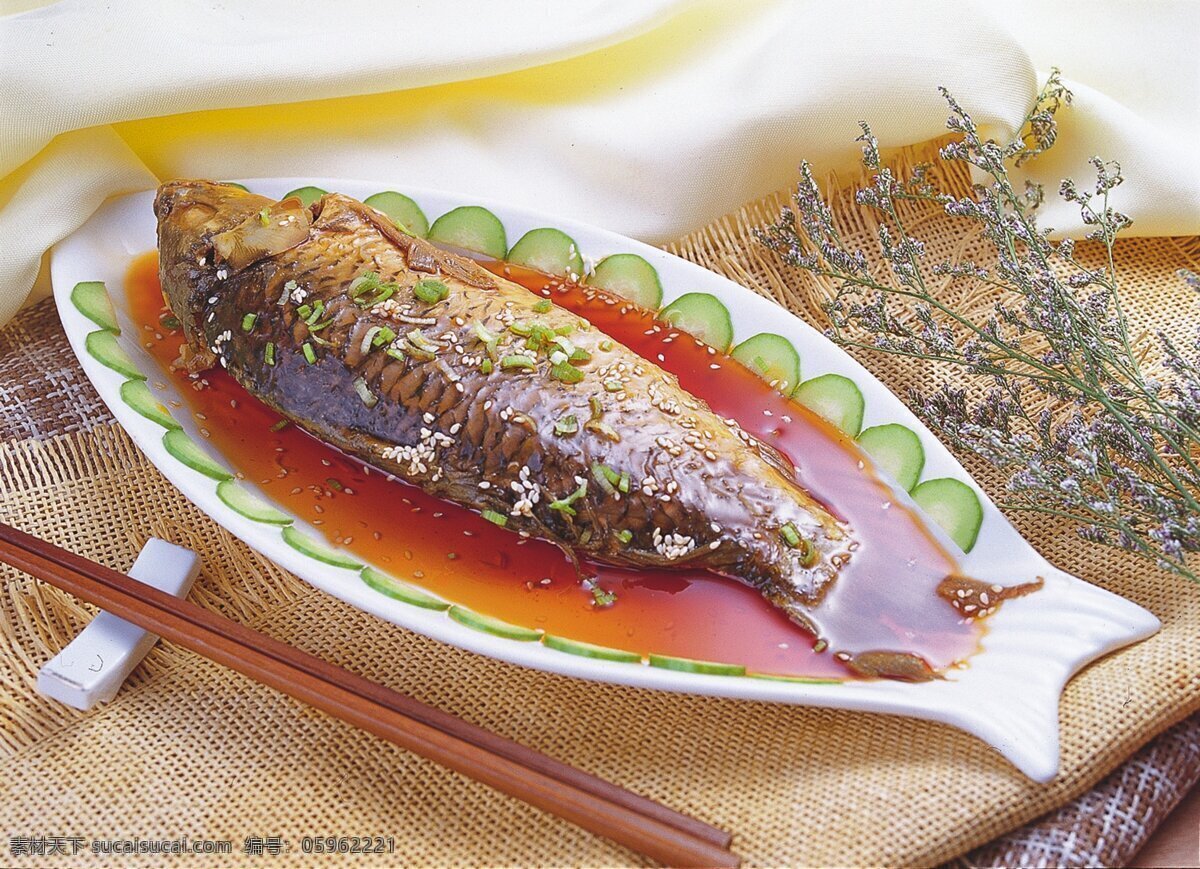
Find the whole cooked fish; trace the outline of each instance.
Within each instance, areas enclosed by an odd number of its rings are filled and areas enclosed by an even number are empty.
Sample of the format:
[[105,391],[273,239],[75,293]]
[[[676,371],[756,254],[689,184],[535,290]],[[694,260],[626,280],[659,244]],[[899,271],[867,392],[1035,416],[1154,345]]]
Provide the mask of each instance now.
[[467,506],[514,532],[554,541],[566,551],[613,564],[700,567],[749,583],[805,627],[813,628],[811,610],[852,554],[852,534],[795,481],[790,464],[680,387],[676,378],[564,308],[465,259],[402,232],[386,216],[351,198],[329,193],[307,208],[294,198],[278,202],[206,180],[164,183],[156,197],[162,287],[186,337],[184,363],[195,372],[219,363],[251,393],[314,436],[447,500]]

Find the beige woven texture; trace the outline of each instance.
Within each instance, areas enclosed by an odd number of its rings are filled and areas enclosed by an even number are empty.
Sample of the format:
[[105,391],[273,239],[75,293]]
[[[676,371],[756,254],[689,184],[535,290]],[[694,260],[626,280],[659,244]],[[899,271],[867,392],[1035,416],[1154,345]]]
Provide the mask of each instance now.
[[[157,535],[197,550],[205,564],[191,598],[265,632],[736,833],[733,847],[752,865],[933,864],[956,856],[1081,795],[1154,735],[1200,708],[1200,588],[1113,552],[1083,544],[1063,524],[1025,515],[1018,526],[1051,561],[1151,609],[1165,624],[1158,636],[1092,665],[1069,684],[1062,701],[1062,773],[1048,786],[1031,783],[980,741],[945,726],[893,717],[664,694],[537,673],[461,652],[377,620],[307,587],[224,532],[170,487],[114,423],[45,440],[30,438],[0,447],[0,519],[117,568],[128,568],[146,536]],[[281,835],[292,842],[289,856],[252,858],[255,864],[295,864],[302,835],[394,835],[396,853],[360,859],[381,864],[628,864],[640,858],[272,692],[171,645],[159,644],[114,702],[85,715],[44,700],[34,692],[35,671],[85,624],[91,613],[68,596],[6,568],[0,570],[0,835],[231,839],[235,853],[228,857],[172,857],[169,865],[244,865],[243,837]],[[675,252],[758,291],[814,322],[820,290],[757,248],[750,229],[773,219],[784,198],[773,197],[725,218],[675,245]],[[1122,243],[1117,252],[1137,335],[1156,326],[1184,335],[1195,318],[1195,305],[1173,273],[1181,266],[1197,267],[1200,240],[1145,239]],[[977,255],[959,225],[929,213],[917,229],[935,255]],[[898,392],[930,375],[908,362],[868,356],[865,363]],[[26,859],[27,865],[161,865],[162,857],[84,858]],[[837,209],[850,235],[869,247],[871,228],[847,199]],[[983,467],[968,467],[996,493],[1000,482]],[[343,858],[302,857],[313,865]]]

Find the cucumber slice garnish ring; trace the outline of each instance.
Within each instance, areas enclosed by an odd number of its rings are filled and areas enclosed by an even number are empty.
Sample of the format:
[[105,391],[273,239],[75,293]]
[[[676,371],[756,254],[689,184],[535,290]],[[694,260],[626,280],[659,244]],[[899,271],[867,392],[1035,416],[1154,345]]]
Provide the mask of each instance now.
[[737,345],[731,352],[731,356],[739,361],[781,393],[791,395],[800,383],[800,357],[792,343],[782,336],[771,333],[760,333]]
[[295,197],[299,199],[302,205],[306,208],[328,193],[321,188],[313,186],[305,186],[290,191],[283,196],[280,201]]
[[162,440],[163,445],[167,452],[183,464],[202,474],[218,481],[225,481],[233,479],[233,475],[208,455],[199,445],[180,429],[172,429],[165,433]]
[[77,310],[98,326],[119,335],[120,330],[112,303],[104,283],[97,281],[89,281],[76,284],[71,293],[71,300]]
[[659,312],[658,319],[689,334],[721,352],[728,350],[733,340],[733,327],[729,312],[725,305],[712,294],[694,292],[682,295],[669,304]]
[[292,517],[281,511],[237,481],[229,478],[217,484],[216,492],[220,500],[228,507],[244,517],[260,523],[284,526],[289,525],[294,521]]
[[119,393],[123,401],[131,408],[144,417],[168,429],[177,429],[181,426],[176,422],[167,409],[154,396],[144,380],[135,379],[126,381],[120,385]]
[[429,234],[430,227],[427,217],[417,203],[409,197],[395,191],[384,191],[365,198],[364,203],[386,215],[406,233],[423,238]]
[[499,260],[504,259],[508,249],[506,232],[503,224],[491,211],[480,206],[460,206],[439,217],[428,230],[428,239],[433,242],[455,247]]
[[107,330],[100,330],[89,333],[85,339],[85,348],[90,355],[102,364],[128,378],[139,380],[146,380],[146,375],[142,373],[118,342],[117,334]]
[[365,566],[347,554],[339,550],[327,545],[300,531],[293,525],[288,525],[282,529],[282,536],[285,542],[301,553],[320,562],[336,567],[359,571]]
[[640,663],[642,659],[640,654],[587,643],[553,635],[548,634],[543,637],[543,646],[562,652],[595,659],[626,663]]
[[862,393],[853,381],[841,375],[829,373],[801,383],[793,395],[795,399],[851,437],[857,436],[861,428],[865,407],[865,403]]
[[449,602],[436,597],[414,586],[408,584],[368,566],[362,569],[360,575],[364,583],[373,589],[393,599],[422,608],[445,612],[451,606]]
[[925,462],[925,453],[919,437],[914,431],[898,423],[892,423],[871,427],[861,432],[857,439],[859,444],[873,459],[881,471],[888,475],[907,491],[911,491],[918,481]]
[[541,638],[541,632],[512,624],[496,618],[480,614],[460,606],[454,605],[448,611],[448,615],[455,621],[472,629],[508,639],[528,642]]
[[658,273],[644,258],[634,254],[616,254],[606,257],[597,264],[592,274],[586,278],[587,284],[622,297],[650,310],[657,310],[661,305],[663,290]]
[[648,656],[649,666],[681,672],[712,675],[735,676],[743,676],[746,672],[745,666],[698,660],[679,657],[652,654]]
[[952,478],[937,478],[921,482],[911,493],[914,500],[926,515],[945,531],[950,538],[965,552],[969,552],[975,545],[983,519],[982,503],[974,490],[963,482]]
[[523,235],[508,252],[506,259],[509,263],[524,267],[550,275],[577,279],[585,272],[582,258],[575,240],[558,229],[544,227],[531,230]]

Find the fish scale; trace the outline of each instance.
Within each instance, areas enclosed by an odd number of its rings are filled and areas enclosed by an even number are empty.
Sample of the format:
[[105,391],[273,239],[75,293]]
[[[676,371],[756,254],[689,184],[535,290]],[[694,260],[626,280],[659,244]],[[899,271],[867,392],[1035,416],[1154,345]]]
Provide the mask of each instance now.
[[[317,437],[440,497],[504,516],[509,530],[547,539],[583,556],[615,564],[703,567],[751,584],[798,622],[812,627],[811,609],[851,555],[853,534],[799,485],[775,455],[715,415],[704,402],[682,389],[674,377],[559,306],[534,312],[543,297],[397,229],[382,215],[350,198],[330,193],[307,209],[294,200],[277,202],[224,185],[190,181],[164,184],[157,198],[162,285],[187,337],[186,362],[193,371],[221,363],[247,390]],[[517,330],[531,323],[567,332],[569,344],[590,354],[577,384],[556,379],[545,347],[530,349]],[[350,297],[351,283],[369,271],[396,288],[389,299],[362,305]],[[374,326],[388,326],[406,358],[393,359],[381,348],[360,346]],[[477,322],[500,338],[491,374],[480,369],[486,346],[474,332]],[[435,278],[449,290],[446,298],[429,304],[414,297],[415,284]],[[314,333],[289,293],[303,291],[303,304],[326,306],[314,323],[331,321]],[[597,477],[601,465],[630,480],[625,494]],[[588,481],[569,514],[549,505],[580,489],[579,479]],[[535,360],[533,370],[503,368],[501,358],[524,355]],[[781,532],[788,523],[804,537],[805,547],[788,546]],[[407,336],[443,345],[426,360]],[[554,425],[573,414],[579,431],[557,436]],[[275,344],[275,365],[264,360],[266,342]],[[250,332],[240,328],[246,314],[257,316]]]

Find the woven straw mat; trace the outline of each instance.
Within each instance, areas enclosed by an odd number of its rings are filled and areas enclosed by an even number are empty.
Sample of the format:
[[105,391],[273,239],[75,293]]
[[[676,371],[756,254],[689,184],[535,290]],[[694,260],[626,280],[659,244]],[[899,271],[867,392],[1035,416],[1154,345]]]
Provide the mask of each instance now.
[[[160,536],[200,552],[205,566],[191,599],[257,629],[735,833],[734,848],[752,865],[936,864],[993,841],[961,862],[1092,862],[1126,858],[1143,836],[1145,825],[1110,825],[1097,841],[1098,811],[1131,818],[1130,798],[1169,807],[1172,794],[1140,795],[1126,760],[1153,737],[1200,709],[1200,588],[1077,538],[1065,525],[1030,515],[1017,516],[1019,527],[1051,561],[1151,609],[1165,624],[1159,635],[1090,666],[1068,685],[1061,704],[1062,772],[1050,785],[1034,785],[982,742],[946,726],[894,717],[685,696],[599,684],[525,670],[445,646],[369,616],[312,589],[259,556],[211,522],[161,477],[105,412],[67,349],[47,301],[0,333],[0,428],[10,440],[0,448],[0,519],[96,560],[126,570],[148,535]],[[113,702],[83,714],[35,694],[35,673],[93,614],[72,598],[6,567],[0,572],[0,835],[226,839],[235,842],[231,857],[172,857],[169,865],[317,864],[335,859],[298,854],[300,836],[370,835],[395,836],[395,853],[361,859],[386,864],[631,864],[640,857],[301,705],[170,644],[159,644]],[[739,210],[673,245],[669,249],[766,295],[815,323],[822,288],[782,266],[755,244],[750,229],[773,219],[785,197],[779,194]],[[1136,336],[1157,326],[1185,336],[1197,305],[1173,274],[1179,266],[1199,267],[1200,239],[1146,239],[1121,242],[1117,254]],[[1169,782],[1195,776],[1197,717],[1143,750],[1135,760]],[[936,214],[913,215],[933,257],[980,255],[962,227]],[[872,355],[864,362],[898,393],[931,374],[911,362]],[[844,194],[834,205],[850,239],[868,248],[873,227]],[[239,852],[246,836],[281,836],[291,842],[291,854],[249,858]],[[4,863],[99,865],[103,857],[14,858],[5,843]],[[995,493],[1003,483],[979,462],[967,469]],[[159,865],[162,857],[121,857],[121,866]],[[1009,832],[1052,811],[1040,825]]]

